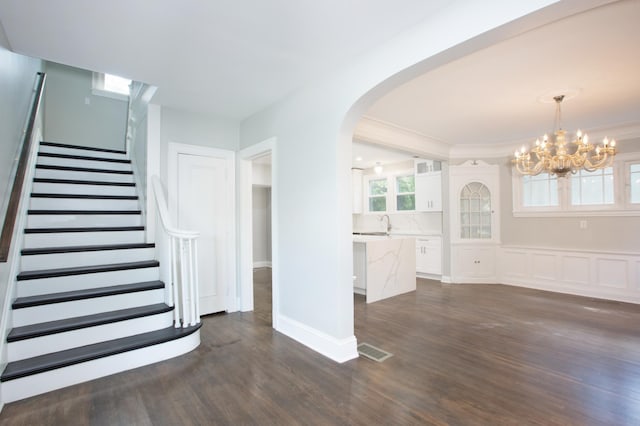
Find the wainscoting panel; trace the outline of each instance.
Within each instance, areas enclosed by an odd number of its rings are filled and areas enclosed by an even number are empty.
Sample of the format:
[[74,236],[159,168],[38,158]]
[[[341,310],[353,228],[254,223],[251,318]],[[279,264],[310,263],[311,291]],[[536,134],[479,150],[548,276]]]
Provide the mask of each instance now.
[[568,283],[579,285],[588,286],[590,283],[590,271],[589,256],[579,256],[565,255],[562,264],[562,279]]
[[499,249],[498,264],[498,282],[502,284],[526,287],[571,294],[635,303],[640,303],[640,253],[625,253],[565,250],[512,246],[504,246]]

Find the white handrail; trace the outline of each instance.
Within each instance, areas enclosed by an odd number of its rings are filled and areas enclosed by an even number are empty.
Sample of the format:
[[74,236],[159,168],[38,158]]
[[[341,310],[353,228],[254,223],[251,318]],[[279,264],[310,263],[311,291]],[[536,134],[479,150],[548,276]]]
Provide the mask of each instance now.
[[[174,307],[174,324],[175,328],[195,325],[200,322],[198,296],[198,277],[197,240],[199,232],[178,229],[172,226],[162,185],[158,176],[154,175],[151,180],[154,197],[156,201],[157,212],[162,226],[162,233],[157,235],[158,249],[170,263],[170,272],[163,277],[165,281],[172,289],[167,294],[167,304]],[[164,253],[160,248],[164,248]]]

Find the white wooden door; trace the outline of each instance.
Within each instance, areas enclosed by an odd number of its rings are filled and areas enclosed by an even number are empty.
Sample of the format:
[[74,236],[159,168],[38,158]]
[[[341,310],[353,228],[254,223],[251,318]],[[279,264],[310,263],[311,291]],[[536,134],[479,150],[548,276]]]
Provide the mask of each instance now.
[[228,263],[228,229],[233,225],[230,216],[230,208],[225,201],[229,198],[228,172],[226,160],[222,158],[178,153],[177,214],[179,228],[199,231],[198,247],[200,315],[224,311],[227,309],[226,302],[228,275],[227,267]]

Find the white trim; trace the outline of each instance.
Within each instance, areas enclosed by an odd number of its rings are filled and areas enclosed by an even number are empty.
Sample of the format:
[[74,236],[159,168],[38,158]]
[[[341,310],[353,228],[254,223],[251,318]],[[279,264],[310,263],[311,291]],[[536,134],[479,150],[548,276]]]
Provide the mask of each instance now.
[[277,139],[273,137],[243,149],[238,154],[238,210],[239,214],[238,267],[240,306],[241,311],[253,311],[253,258],[252,213],[252,159],[271,153],[271,197],[272,261],[272,325],[274,329],[278,329],[279,309],[279,286],[278,263],[279,258],[278,249],[278,189],[277,166],[278,162],[277,145]]
[[498,264],[498,282],[502,284],[531,288],[562,293],[640,304],[640,253],[601,251],[558,249],[535,247],[505,246],[499,249]]
[[342,339],[338,339],[325,333],[301,323],[281,314],[278,322],[279,326],[277,330],[300,343],[339,363],[343,363],[352,359],[358,358],[357,345],[357,341],[354,335]]
[[254,269],[259,268],[272,268],[272,262],[270,261],[254,261],[253,263],[253,267]]
[[227,266],[227,271],[229,271],[229,280],[227,283],[225,303],[227,312],[233,312],[238,310],[237,303],[236,248],[237,244],[236,233],[236,212],[234,199],[235,197],[235,152],[228,150],[197,145],[169,142],[168,147],[167,165],[168,169],[167,176],[167,185],[169,209],[171,218],[177,218],[178,207],[177,203],[178,187],[178,158],[179,154],[195,155],[199,156],[221,158],[225,160],[229,178],[227,186],[228,190],[228,195],[227,199],[223,201],[231,210],[229,215],[230,225],[226,234],[228,248],[227,253],[228,257]]

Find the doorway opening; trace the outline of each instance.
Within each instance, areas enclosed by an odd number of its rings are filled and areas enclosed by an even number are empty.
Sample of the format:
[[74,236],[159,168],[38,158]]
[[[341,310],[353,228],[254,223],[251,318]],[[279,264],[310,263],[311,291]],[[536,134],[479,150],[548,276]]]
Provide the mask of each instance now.
[[272,246],[271,229],[271,155],[267,154],[252,160],[252,234],[253,250],[252,250],[254,314],[257,319],[271,326],[272,322],[272,261],[271,250]]

